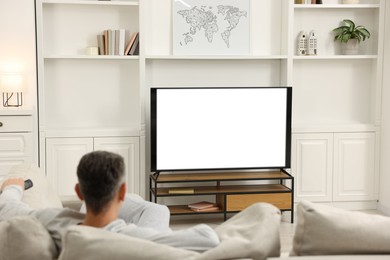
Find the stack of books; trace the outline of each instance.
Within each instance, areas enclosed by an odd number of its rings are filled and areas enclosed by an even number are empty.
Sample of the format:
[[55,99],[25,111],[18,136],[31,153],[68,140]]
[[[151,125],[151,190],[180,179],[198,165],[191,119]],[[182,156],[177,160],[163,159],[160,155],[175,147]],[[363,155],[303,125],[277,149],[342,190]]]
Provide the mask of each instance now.
[[97,39],[99,52],[99,55],[139,55],[139,33],[135,32],[131,35],[124,29],[109,29],[104,31],[102,35],[97,35]]
[[188,207],[192,210],[197,212],[201,212],[214,211],[219,210],[218,204],[206,201],[200,201],[202,202],[193,203],[188,205]]

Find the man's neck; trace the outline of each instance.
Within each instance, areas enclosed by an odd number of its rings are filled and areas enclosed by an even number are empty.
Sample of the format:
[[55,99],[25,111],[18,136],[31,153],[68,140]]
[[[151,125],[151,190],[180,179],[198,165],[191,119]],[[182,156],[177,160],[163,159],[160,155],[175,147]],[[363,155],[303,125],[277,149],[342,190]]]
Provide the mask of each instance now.
[[94,214],[91,212],[87,212],[86,216],[82,224],[87,226],[98,227],[96,228],[101,228],[106,226],[117,219],[117,214],[114,212],[109,210],[98,214]]

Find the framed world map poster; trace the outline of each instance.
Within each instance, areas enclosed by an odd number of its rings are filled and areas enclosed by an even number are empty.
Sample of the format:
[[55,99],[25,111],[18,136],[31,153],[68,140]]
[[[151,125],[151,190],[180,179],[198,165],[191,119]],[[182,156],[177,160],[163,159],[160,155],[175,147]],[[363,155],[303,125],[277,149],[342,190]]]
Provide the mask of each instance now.
[[250,51],[250,0],[173,0],[172,18],[173,22],[173,55],[248,55]]

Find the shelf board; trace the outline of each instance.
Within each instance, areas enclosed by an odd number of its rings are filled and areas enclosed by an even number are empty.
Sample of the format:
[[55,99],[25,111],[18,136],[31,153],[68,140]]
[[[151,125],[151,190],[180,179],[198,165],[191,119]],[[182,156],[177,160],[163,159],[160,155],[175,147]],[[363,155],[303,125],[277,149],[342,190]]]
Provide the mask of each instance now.
[[187,174],[189,173],[167,174],[161,173],[156,180],[154,175],[151,176],[158,183],[162,183],[185,182],[191,182],[214,181],[234,181],[257,180],[266,180],[283,179],[287,179],[291,178],[291,176],[282,171],[276,171],[252,172],[254,171],[242,172],[217,172],[199,173],[195,173]]
[[328,133],[335,132],[365,132],[369,131],[370,132],[379,130],[379,126],[377,126],[373,124],[359,124],[355,123],[347,124],[311,124],[307,123],[309,124],[297,124],[293,125],[292,129],[292,133],[325,133],[330,132]]
[[294,8],[297,9],[359,9],[376,8],[380,8],[380,5],[378,4],[294,4]]
[[40,130],[44,135],[46,137],[50,138],[83,137],[106,137],[115,136],[113,137],[122,136],[130,137],[132,136],[137,137],[141,135],[141,130],[139,129],[128,127],[130,128],[60,128],[56,129],[50,128],[45,128],[44,126],[40,126]]
[[179,187],[167,187],[157,188],[157,193],[155,192],[156,196],[179,196],[183,195],[187,196],[200,195],[227,194],[225,193],[234,194],[240,194],[263,193],[281,193],[292,192],[289,188],[281,184],[259,184],[257,185],[232,185],[210,186],[206,186],[180,187],[180,189],[193,189],[193,193],[185,193],[187,192],[170,194],[169,191],[171,189],[176,189]]
[[45,4],[61,4],[80,5],[106,5],[117,6],[115,5],[124,6],[139,6],[139,2],[137,1],[131,0],[133,1],[123,1],[125,0],[119,1],[114,1],[116,0],[108,1],[100,1],[76,0],[42,0],[42,3]]
[[228,56],[220,55],[146,55],[145,59],[156,60],[280,60],[287,59],[287,55],[226,55]]
[[294,60],[342,60],[361,59],[376,59],[379,57],[376,55],[315,55],[311,56],[294,56]]
[[124,56],[116,55],[47,55],[49,56],[45,56],[44,59],[79,59],[84,60],[88,59],[95,60],[139,60],[139,56],[137,55],[131,55],[133,56],[127,55],[122,55]]

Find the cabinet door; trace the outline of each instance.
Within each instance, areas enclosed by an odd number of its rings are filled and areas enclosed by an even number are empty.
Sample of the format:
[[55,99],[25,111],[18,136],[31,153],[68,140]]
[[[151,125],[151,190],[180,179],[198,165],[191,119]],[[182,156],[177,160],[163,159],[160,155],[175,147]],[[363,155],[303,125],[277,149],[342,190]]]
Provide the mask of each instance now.
[[104,150],[113,152],[119,154],[124,157],[125,163],[126,169],[125,169],[127,177],[126,178],[128,193],[139,193],[140,189],[139,162],[140,159],[139,154],[139,137],[115,137],[111,138],[94,138],[94,150]]
[[333,197],[335,201],[368,200],[376,199],[375,190],[375,184],[377,181],[377,175],[375,167],[375,159],[376,155],[375,142],[375,133],[341,133],[339,134],[335,134],[334,169],[334,186]]
[[295,200],[298,201],[305,199],[313,201],[332,201],[332,166],[333,134],[293,134],[292,153],[292,170],[295,177]]
[[93,151],[93,138],[46,138],[46,173],[49,181],[54,189],[55,189],[62,200],[71,200],[77,198],[74,189],[74,187],[77,182],[77,177],[76,172],[79,161],[84,154]]

